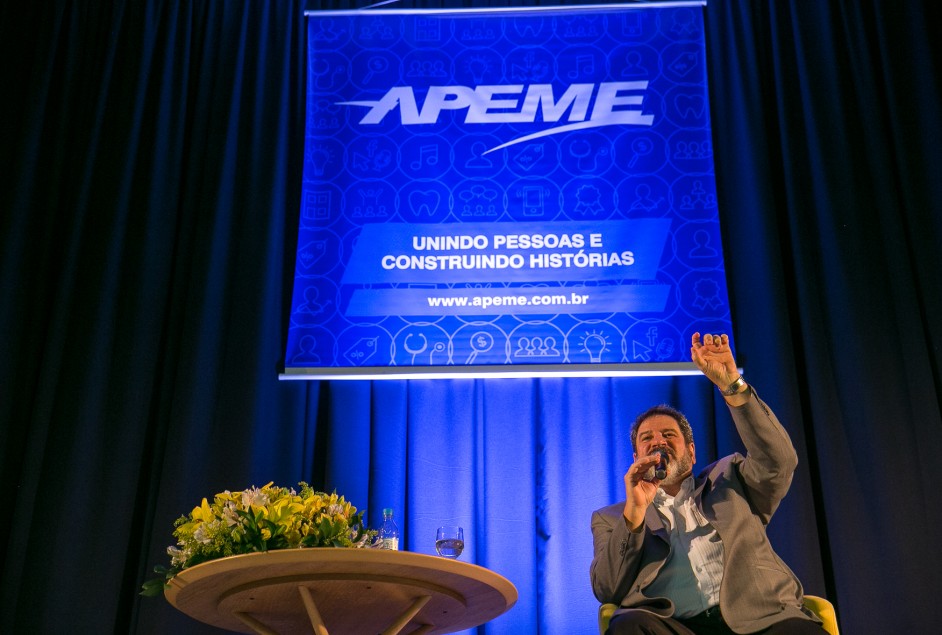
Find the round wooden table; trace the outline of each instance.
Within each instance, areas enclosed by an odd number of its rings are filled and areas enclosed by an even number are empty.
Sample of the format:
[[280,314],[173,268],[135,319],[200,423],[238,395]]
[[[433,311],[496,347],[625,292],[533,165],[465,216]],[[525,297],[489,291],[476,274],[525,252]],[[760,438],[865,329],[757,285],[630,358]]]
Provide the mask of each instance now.
[[425,634],[447,633],[474,627],[501,615],[514,605],[519,594],[511,582],[491,570],[465,562],[411,552],[350,548],[313,548],[283,550],[234,556],[208,562],[186,569],[172,579],[164,595],[174,607],[198,620],[231,631],[268,635],[312,632],[318,635]]

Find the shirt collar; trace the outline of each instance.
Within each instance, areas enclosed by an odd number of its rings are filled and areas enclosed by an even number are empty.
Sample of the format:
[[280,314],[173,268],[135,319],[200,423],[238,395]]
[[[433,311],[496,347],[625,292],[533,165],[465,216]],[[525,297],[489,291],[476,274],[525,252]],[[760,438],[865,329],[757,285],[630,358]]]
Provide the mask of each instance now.
[[675,501],[683,501],[689,497],[693,490],[693,484],[694,480],[692,474],[683,480],[676,496],[671,496],[659,487],[654,497],[654,502],[659,506],[668,506],[673,505]]

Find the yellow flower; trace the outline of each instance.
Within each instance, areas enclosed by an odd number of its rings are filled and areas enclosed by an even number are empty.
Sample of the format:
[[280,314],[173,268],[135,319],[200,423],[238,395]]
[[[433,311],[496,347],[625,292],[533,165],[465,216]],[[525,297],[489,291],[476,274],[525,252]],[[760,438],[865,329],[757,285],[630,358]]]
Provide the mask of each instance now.
[[[356,515],[356,507],[336,493],[315,492],[307,483],[300,483],[300,494],[293,489],[276,487],[271,482],[260,488],[255,486],[235,493],[228,490],[215,494],[211,503],[205,498],[188,514],[175,520],[173,533],[178,545],[167,550],[172,562],[165,578],[170,578],[192,564],[236,554],[287,548],[341,546],[368,547],[377,532],[362,527],[362,515]],[[351,537],[363,532],[361,540],[354,544]]]
[[214,515],[210,507],[206,498],[203,498],[200,506],[194,508],[190,515],[194,520],[204,522],[209,522],[214,519]]

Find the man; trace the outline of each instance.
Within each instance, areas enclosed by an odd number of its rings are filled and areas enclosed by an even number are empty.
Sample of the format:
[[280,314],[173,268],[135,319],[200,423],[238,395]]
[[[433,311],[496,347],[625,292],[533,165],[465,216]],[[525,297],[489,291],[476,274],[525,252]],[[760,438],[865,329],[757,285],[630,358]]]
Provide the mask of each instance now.
[[668,406],[657,406],[638,416],[631,433],[635,461],[624,475],[626,501],[593,512],[594,557],[590,569],[593,590],[599,602],[620,604],[608,628],[609,635],[646,634],[650,635],[756,633],[772,635],[824,633],[816,617],[803,611],[801,583],[770,546],[765,528],[789,487],[798,459],[785,429],[738,372],[727,335],[692,335],[691,358],[701,372],[721,390],[746,449],[746,457],[737,453],[715,462],[694,478],[691,471],[696,459],[692,432],[685,416]]

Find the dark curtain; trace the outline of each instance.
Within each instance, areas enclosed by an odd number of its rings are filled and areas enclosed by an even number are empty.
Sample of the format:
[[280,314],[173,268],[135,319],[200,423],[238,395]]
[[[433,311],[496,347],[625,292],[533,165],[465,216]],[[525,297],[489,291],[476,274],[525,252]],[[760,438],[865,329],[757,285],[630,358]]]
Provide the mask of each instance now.
[[[621,498],[621,475],[631,460],[626,431],[636,412],[656,402],[674,402],[694,420],[700,464],[739,447],[723,404],[702,378],[304,382],[278,382],[293,269],[302,155],[305,46],[304,1],[117,1],[0,4],[0,175],[0,472],[6,493],[0,521],[0,633],[216,633],[158,600],[137,597],[154,564],[166,564],[173,520],[216,491],[303,480],[344,494],[376,523],[381,507],[394,506],[409,550],[430,552],[434,526],[455,519],[469,531],[467,559],[505,574],[520,591],[519,604],[482,633],[593,633],[596,607],[588,582],[590,510]],[[802,460],[794,485],[769,529],[774,545],[812,592],[833,600],[846,633],[927,632],[942,616],[935,594],[942,557],[932,541],[942,518],[930,492],[942,477],[942,394],[938,324],[942,324],[942,177],[942,47],[932,36],[941,11],[935,3],[712,0],[705,10],[717,176],[736,340],[746,375],[787,426]]]
[[812,467],[813,517],[817,522],[829,596],[836,601],[843,628],[848,633],[929,632],[942,616],[935,585],[942,557],[933,544],[942,514],[931,493],[942,476],[936,456],[942,447],[942,333],[942,257],[942,180],[938,173],[942,154],[942,48],[930,25],[941,23],[937,2],[793,2],[711,2],[708,9],[711,92],[722,222],[735,308],[735,324],[746,368],[775,366],[775,382],[802,427],[806,444],[805,463]]

